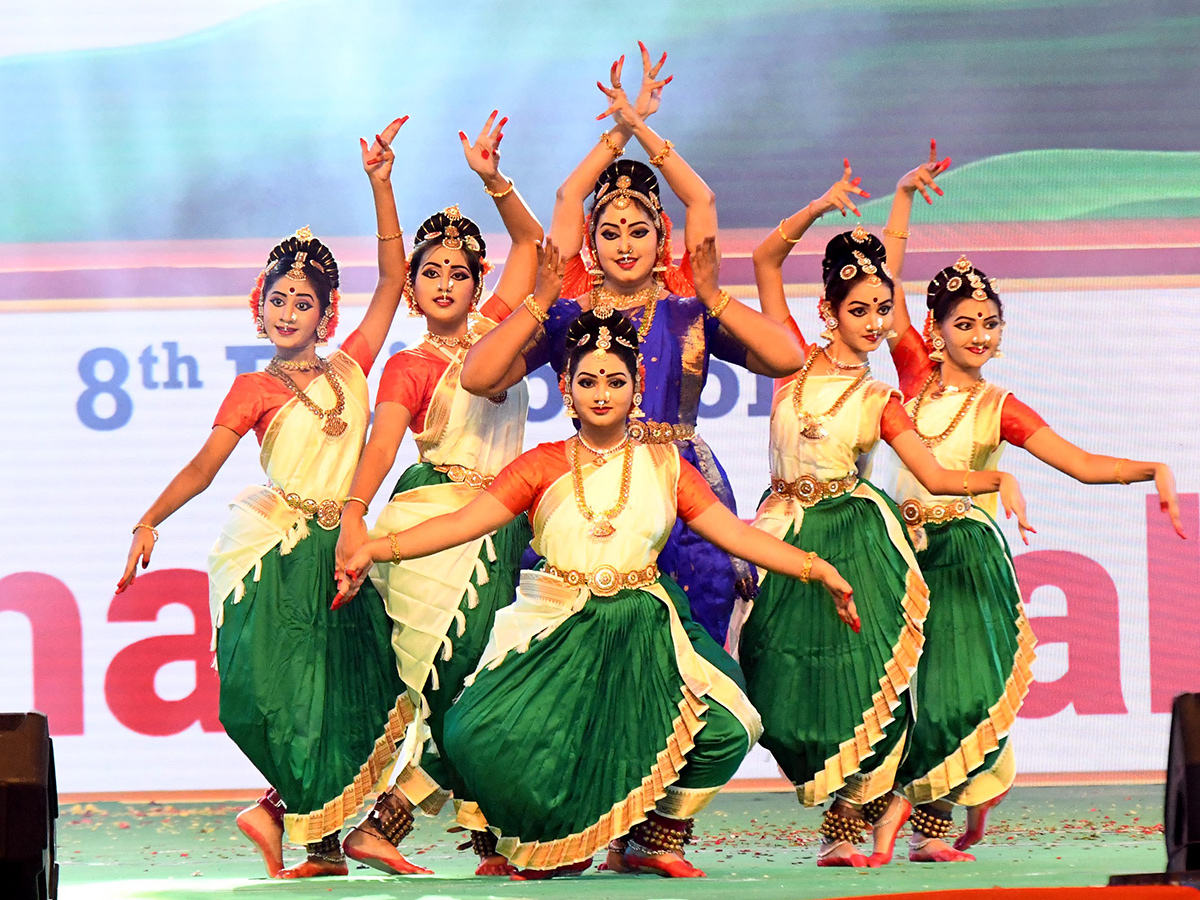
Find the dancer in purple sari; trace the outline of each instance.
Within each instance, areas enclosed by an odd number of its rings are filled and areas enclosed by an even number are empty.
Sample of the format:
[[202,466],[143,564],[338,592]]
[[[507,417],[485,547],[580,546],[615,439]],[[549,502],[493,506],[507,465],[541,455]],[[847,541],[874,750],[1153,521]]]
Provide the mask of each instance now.
[[[728,478],[706,442],[696,433],[697,415],[711,355],[770,377],[783,377],[798,370],[804,359],[798,342],[787,328],[739,302],[718,287],[717,218],[714,194],[669,143],[644,123],[657,108],[664,84],[643,46],[643,80],[635,109],[620,86],[621,60],[613,64],[611,88],[603,87],[614,123],[559,189],[547,249],[569,258],[561,297],[546,310],[532,299],[474,346],[465,361],[460,382],[470,392],[491,396],[547,362],[560,374],[566,365],[566,328],[584,310],[607,306],[619,311],[637,326],[646,382],[641,404],[646,416],[639,429],[647,442],[676,442],[683,458],[700,470],[722,503],[737,512]],[[708,543],[680,521],[676,523],[659,557],[660,566],[686,593],[693,617],[719,643],[723,644],[735,595],[753,596],[755,581],[752,567]],[[635,137],[686,209],[685,240],[688,250],[679,266],[672,264],[671,223],[660,202],[658,176],[644,163],[620,159],[629,140]],[[587,216],[584,204],[590,192],[595,198]]]

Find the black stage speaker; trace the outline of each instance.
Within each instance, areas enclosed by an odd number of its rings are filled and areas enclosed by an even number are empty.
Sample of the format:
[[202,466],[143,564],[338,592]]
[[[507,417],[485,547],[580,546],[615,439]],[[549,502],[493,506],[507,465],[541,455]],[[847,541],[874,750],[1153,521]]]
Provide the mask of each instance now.
[[2,895],[13,900],[52,900],[57,897],[58,866],[56,860],[55,824],[58,808],[52,746],[46,717],[39,713],[0,713],[0,883],[3,887]]

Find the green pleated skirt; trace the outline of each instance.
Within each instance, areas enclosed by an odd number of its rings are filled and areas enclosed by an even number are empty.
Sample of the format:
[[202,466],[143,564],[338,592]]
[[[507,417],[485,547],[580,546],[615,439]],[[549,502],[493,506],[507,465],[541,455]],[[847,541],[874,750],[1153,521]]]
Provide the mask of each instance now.
[[[928,546],[917,555],[930,590],[930,609],[925,623],[926,647],[919,664],[917,687],[919,716],[913,729],[908,756],[900,768],[899,780],[914,803],[926,803],[942,798],[976,805],[997,795],[1011,784],[1011,766],[1002,766],[1009,731],[1029,686],[1034,640],[1024,613],[1007,543],[991,518],[980,512],[984,519],[964,518],[926,526]],[[976,779],[981,773],[992,773],[992,778]]]
[[[493,830],[501,837],[501,847],[521,845],[516,864],[542,869],[587,858],[644,817],[668,784],[677,783],[697,790],[719,785],[732,776],[750,746],[746,729],[711,698],[697,699],[687,688],[676,662],[668,606],[651,592],[627,589],[611,597],[591,596],[584,606],[548,633],[532,641],[525,652],[510,652],[497,666],[480,670],[446,717],[446,750]],[[689,753],[699,748],[708,717],[721,716],[721,748],[705,753],[704,776],[682,781]],[[685,630],[708,642],[695,648],[703,658],[726,656],[720,668],[737,667],[699,626],[681,614]],[[686,613],[686,596],[674,587],[671,604]]]
[[[459,608],[460,616],[447,635],[450,645],[449,654],[440,652],[434,665],[435,677],[426,684],[424,695],[428,710],[427,723],[432,737],[421,758],[421,768],[443,790],[451,792],[460,800],[471,798],[466,786],[443,752],[445,716],[462,689],[465,680],[475,669],[486,646],[497,611],[513,602],[520,573],[522,555],[530,543],[532,532],[526,515],[522,514],[491,536],[495,560],[485,547],[481,548],[479,559],[487,572],[486,581],[481,585],[477,571],[471,575],[474,597],[465,586]],[[404,471],[394,487],[393,495],[426,486],[449,483],[452,479],[429,463],[416,463]]]
[[[339,530],[327,531],[311,522],[309,534],[283,555],[278,545],[263,557],[258,571],[247,574],[241,599],[226,598],[216,651],[220,681],[220,719],[227,733],[281,796],[290,814],[302,816],[320,812],[326,804],[343,796],[357,778],[360,783],[346,795],[358,800],[374,785],[363,783],[365,774],[382,768],[377,740],[401,736],[390,720],[404,687],[397,674],[390,642],[391,623],[378,593],[368,581],[352,602],[331,613],[329,607],[335,594],[335,549]],[[331,833],[340,827],[342,816],[317,816],[317,831]]]
[[[864,480],[854,493],[822,501],[804,512],[799,534],[792,525],[784,538],[787,543],[818,554],[834,565],[851,585],[863,629],[857,635],[838,618],[831,598],[822,586],[768,573],[740,635],[739,660],[745,673],[749,697],[764,718],[762,741],[808,806],[821,803],[836,791],[854,802],[865,802],[890,791],[914,712],[910,685],[920,651],[925,604],[924,583],[901,549],[913,556],[894,504]],[[892,517],[891,535],[885,517]]]

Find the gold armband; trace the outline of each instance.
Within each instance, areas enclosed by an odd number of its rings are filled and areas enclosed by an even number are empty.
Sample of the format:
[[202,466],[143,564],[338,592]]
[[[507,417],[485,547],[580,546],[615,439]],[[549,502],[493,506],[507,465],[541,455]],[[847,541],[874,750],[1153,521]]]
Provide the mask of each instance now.
[[884,227],[881,232],[886,236],[888,236],[903,240],[908,239],[911,233],[910,231],[903,231]]
[[514,191],[515,185],[512,179],[509,179],[507,188],[499,192],[491,191],[485,184],[484,189],[487,194],[494,199],[501,199]]
[[362,498],[354,496],[347,496],[343,502],[343,509],[345,504],[351,501],[357,501],[363,506],[364,516],[369,512],[369,506],[367,501]]
[[670,154],[674,145],[670,140],[666,140],[663,149],[656,155],[649,157],[648,162],[657,168],[661,168]]
[[549,313],[541,309],[534,300],[534,295],[531,293],[524,299],[523,304],[525,307],[535,319],[539,325],[543,325],[549,318]]
[[157,542],[159,538],[159,534],[156,528],[146,523],[139,522],[132,529],[131,534],[136,534],[137,529],[146,529],[151,532],[154,542]]
[[783,230],[783,226],[787,219],[785,218],[780,220],[780,221],[777,231],[782,240],[789,244],[794,245],[798,243],[801,239],[800,237],[793,239],[788,237]]
[[377,232],[377,240],[385,242],[400,239],[404,236],[402,229],[394,233],[385,235],[381,233]]
[[399,536],[399,532],[389,532],[388,537],[392,556],[391,560],[393,564],[399,564],[404,560],[400,552],[398,540]]
[[734,298],[726,291],[722,289],[719,294],[719,300],[712,308],[707,310],[708,315],[715,319],[719,318],[729,304]]
[[807,558],[800,574],[799,579],[802,583],[809,583],[811,576],[811,570],[814,562],[818,555],[815,551],[809,551]]
[[624,155],[625,149],[617,145],[607,131],[601,134],[600,139],[610,151],[614,158],[619,158]]

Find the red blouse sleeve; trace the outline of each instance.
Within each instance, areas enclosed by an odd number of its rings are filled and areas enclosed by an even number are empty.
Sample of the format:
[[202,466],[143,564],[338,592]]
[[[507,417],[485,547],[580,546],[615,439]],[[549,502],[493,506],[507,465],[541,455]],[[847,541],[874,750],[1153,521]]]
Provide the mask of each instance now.
[[498,323],[504,320],[510,313],[514,311],[515,307],[510,307],[507,302],[494,293],[479,307],[479,313],[489,319]]
[[677,490],[677,515],[686,522],[690,522],[719,501],[702,474],[688,461],[681,459]]
[[393,355],[385,364],[376,398],[376,404],[384,402],[397,402],[410,412],[412,430],[418,433],[423,430],[424,417],[438,379],[445,368],[424,354],[406,350]]
[[533,510],[545,489],[567,470],[563,441],[536,446],[515,459],[500,472],[486,491],[497,499],[514,515]]
[[246,373],[236,377],[218,411],[213,424],[224,426],[234,431],[240,436],[247,434],[258,422],[266,410],[263,393],[255,383],[254,373]]
[[1038,430],[1047,426],[1046,422],[1032,409],[1010,394],[1006,398],[1001,411],[1001,439],[1015,446],[1023,448],[1026,441]]
[[915,425],[904,407],[900,398],[893,393],[884,408],[881,418],[881,437],[890,444],[897,436],[906,431],[915,429]]
[[369,373],[375,359],[375,355],[371,351],[367,341],[359,329],[355,329],[340,346],[340,350],[350,356],[360,367],[365,375]]
[[891,351],[898,375],[901,389],[905,399],[911,399],[917,395],[926,380],[936,366],[929,358],[928,350],[921,336],[911,325],[904,333]]
[[806,341],[798,325],[795,321],[793,317],[789,315],[785,325],[797,338],[800,343],[802,350],[806,355],[810,350],[810,346]]

